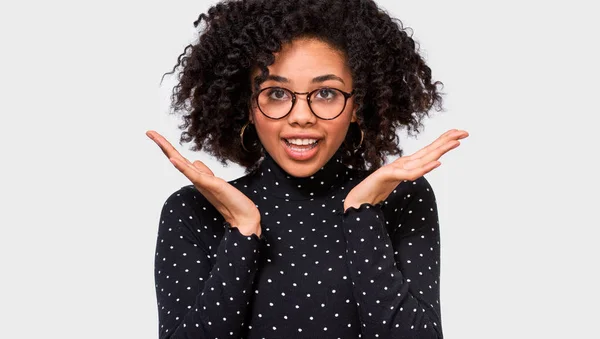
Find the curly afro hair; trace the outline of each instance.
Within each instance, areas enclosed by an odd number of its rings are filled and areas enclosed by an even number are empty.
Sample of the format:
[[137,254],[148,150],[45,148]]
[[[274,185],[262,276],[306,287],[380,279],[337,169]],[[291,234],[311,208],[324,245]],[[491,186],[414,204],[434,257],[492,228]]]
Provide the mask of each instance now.
[[[268,66],[274,63],[274,53],[279,51],[284,44],[298,38],[316,38],[332,46],[344,54],[352,75],[355,91],[354,103],[357,107],[357,123],[351,125],[345,140],[338,151],[342,156],[342,162],[352,168],[371,172],[383,166],[387,155],[403,155],[397,134],[397,128],[406,128],[409,134],[417,134],[422,126],[421,120],[434,106],[438,112],[442,110],[442,99],[437,87],[441,82],[432,82],[431,70],[419,54],[415,41],[407,33],[401,21],[392,17],[370,0],[226,0],[215,5],[193,23],[199,32],[197,41],[185,47],[172,71],[165,74],[173,74],[179,67],[178,82],[171,95],[172,113],[183,112],[180,143],[194,141],[193,151],[204,150],[219,160],[225,166],[231,161],[245,167],[247,173],[256,168],[265,151],[259,143],[255,128],[245,128],[244,144],[249,151],[243,150],[239,134],[248,119],[250,102],[268,75]],[[364,140],[358,149],[351,148],[360,141],[360,129],[364,132]],[[251,80],[251,74],[254,69],[261,71],[258,76]]]

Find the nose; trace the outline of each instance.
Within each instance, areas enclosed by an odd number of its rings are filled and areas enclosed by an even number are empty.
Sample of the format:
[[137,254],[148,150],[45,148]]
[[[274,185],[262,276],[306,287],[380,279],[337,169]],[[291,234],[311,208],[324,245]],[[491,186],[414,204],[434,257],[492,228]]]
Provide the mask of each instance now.
[[288,116],[287,120],[290,125],[295,125],[304,126],[308,124],[312,124],[316,123],[317,118],[312,112],[308,104],[307,100],[308,96],[304,93],[299,93],[301,94],[296,94],[296,101],[291,111]]

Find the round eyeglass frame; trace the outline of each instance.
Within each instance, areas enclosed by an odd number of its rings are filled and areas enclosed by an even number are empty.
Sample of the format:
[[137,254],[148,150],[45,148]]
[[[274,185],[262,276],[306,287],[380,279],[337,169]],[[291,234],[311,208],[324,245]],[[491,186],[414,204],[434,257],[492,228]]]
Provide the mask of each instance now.
[[[331,120],[335,119],[341,115],[345,109],[347,104],[347,100],[354,95],[354,89],[349,93],[333,87],[321,87],[309,92],[295,92],[289,89],[283,87],[277,86],[272,86],[261,89],[257,94],[256,97],[256,104],[262,114],[267,117],[274,120],[279,120],[284,118],[290,114],[294,107],[297,101],[297,95],[307,95],[307,101],[310,111],[318,118],[324,120]],[[264,91],[273,88],[282,89],[292,94],[292,104],[290,110],[286,114],[279,118],[274,118],[268,115],[264,112],[260,106],[259,102],[259,98],[260,94]],[[331,118],[323,118],[317,115],[312,108],[311,103],[310,97],[318,91],[324,89],[330,89],[338,91],[344,96],[344,105],[340,112],[335,116]]]

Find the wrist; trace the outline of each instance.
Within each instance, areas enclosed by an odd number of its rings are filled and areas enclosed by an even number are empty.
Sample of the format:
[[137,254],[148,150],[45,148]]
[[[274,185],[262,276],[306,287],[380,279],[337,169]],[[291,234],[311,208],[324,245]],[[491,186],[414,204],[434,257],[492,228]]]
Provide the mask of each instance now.
[[261,231],[260,222],[240,223],[232,222],[234,223],[229,223],[233,226],[237,227],[242,235],[247,236],[251,236],[249,235],[256,234],[259,238],[261,235]]
[[344,201],[344,206],[343,204],[344,212],[346,212],[348,208],[353,207],[357,209],[360,207],[361,203],[358,202]]

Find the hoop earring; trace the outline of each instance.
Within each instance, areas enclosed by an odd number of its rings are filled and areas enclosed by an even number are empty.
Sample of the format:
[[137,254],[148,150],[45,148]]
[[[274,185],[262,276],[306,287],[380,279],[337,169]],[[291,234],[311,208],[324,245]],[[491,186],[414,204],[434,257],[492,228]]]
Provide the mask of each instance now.
[[246,148],[244,144],[243,137],[246,128],[249,124],[249,120],[242,128],[239,135],[240,135],[241,146],[245,151],[250,153],[250,151]]
[[353,147],[356,149],[360,148],[360,147],[362,144],[364,137],[364,133],[362,129],[360,129],[360,125],[359,127],[361,134],[361,138],[359,143],[358,146]]
[[358,145],[354,145],[354,144],[352,145],[354,150],[359,149],[362,144],[364,137],[364,133],[363,131],[358,124],[358,122],[356,122],[356,124],[359,128],[361,135],[360,141]]

